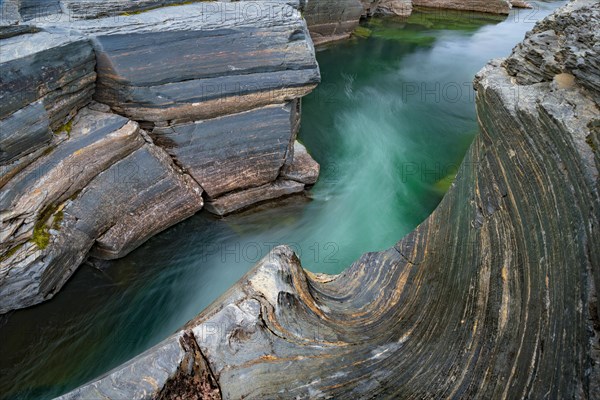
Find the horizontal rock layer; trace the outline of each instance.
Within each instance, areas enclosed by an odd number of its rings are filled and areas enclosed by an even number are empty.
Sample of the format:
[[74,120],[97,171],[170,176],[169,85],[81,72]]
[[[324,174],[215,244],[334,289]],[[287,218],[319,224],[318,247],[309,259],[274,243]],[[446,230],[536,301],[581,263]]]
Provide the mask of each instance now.
[[302,96],[314,88],[320,78],[307,28],[298,11],[282,3],[264,2],[252,3],[257,7],[243,11],[244,1],[230,12],[231,3],[208,2],[178,7],[169,7],[136,15],[75,22],[69,22],[66,15],[61,20],[44,25],[49,29],[67,27],[92,36],[98,61],[98,80],[95,98],[119,113],[135,120],[159,122],[200,120],[248,110],[265,105],[286,102]]
[[292,132],[290,107],[275,106],[262,108],[247,112],[199,122],[154,129],[153,136],[158,144],[162,147],[199,182],[211,199],[234,190],[263,185],[276,179],[284,163]]
[[[114,392],[128,398],[177,398],[189,394],[190,385],[179,386],[183,373],[200,387],[216,382],[223,398],[571,398],[592,399],[600,392],[599,338],[600,320],[596,289],[600,283],[600,200],[598,174],[600,166],[598,108],[587,86],[575,79],[567,86],[562,80],[519,85],[500,59],[487,65],[476,77],[477,109],[481,132],[470,149],[451,188],[435,212],[415,230],[388,251],[366,254],[339,276],[315,275],[303,270],[298,259],[289,247],[276,248],[225,294],[171,338],[100,379],[62,398],[112,398]],[[578,0],[552,18],[584,18],[600,5]],[[192,372],[186,364],[196,346],[211,373]],[[600,56],[597,51],[588,51],[581,62],[595,64]],[[598,31],[594,23],[577,26],[581,34]],[[194,339],[196,345],[178,339],[185,337]],[[143,382],[154,381],[151,390]]]

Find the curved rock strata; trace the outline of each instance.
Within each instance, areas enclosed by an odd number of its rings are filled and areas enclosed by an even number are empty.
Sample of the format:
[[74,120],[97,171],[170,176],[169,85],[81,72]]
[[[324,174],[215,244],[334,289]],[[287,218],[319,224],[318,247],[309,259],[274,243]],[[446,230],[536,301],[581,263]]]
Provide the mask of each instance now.
[[[203,2],[145,11],[156,6],[173,5],[171,1],[140,1],[134,15],[122,13],[135,7],[134,2],[38,1],[4,2],[0,28],[0,131],[0,189],[0,313],[37,304],[53,296],[88,255],[106,260],[123,257],[153,235],[196,213],[208,201],[207,211],[223,215],[278,197],[301,192],[316,181],[318,166],[305,151],[296,159],[293,151],[300,124],[300,98],[311,91],[320,80],[314,48],[297,3],[281,1],[242,2]],[[59,4],[52,15],[34,9]]]
[[[494,60],[476,76],[477,108],[481,131],[471,147],[453,185],[435,212],[421,225],[388,251],[366,254],[339,276],[316,275],[304,270],[291,248],[277,247],[233,287],[175,335],[111,373],[62,397],[66,399],[103,398],[176,398],[189,392],[190,385],[178,385],[185,378],[223,398],[570,398],[593,399],[600,393],[600,320],[596,290],[600,284],[599,106],[595,86],[599,56],[596,36],[600,29],[600,4],[594,1],[577,0],[537,25],[507,60]],[[559,38],[548,46],[539,48],[539,35]],[[579,55],[577,65],[568,61],[570,53]],[[586,21],[576,26],[568,21]]]

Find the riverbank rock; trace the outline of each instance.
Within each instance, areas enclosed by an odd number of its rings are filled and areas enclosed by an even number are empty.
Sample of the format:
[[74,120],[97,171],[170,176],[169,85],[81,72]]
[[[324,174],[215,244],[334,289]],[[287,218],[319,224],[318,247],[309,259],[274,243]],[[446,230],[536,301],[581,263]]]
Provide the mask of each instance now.
[[245,209],[252,205],[302,192],[304,191],[305,185],[302,183],[290,180],[279,180],[272,183],[269,183],[259,187],[255,187],[230,193],[215,199],[207,201],[206,208],[209,212],[222,216]]
[[281,175],[284,178],[292,180],[309,185],[315,184],[318,178],[320,170],[320,166],[310,155],[302,144],[297,141],[295,141],[293,148],[293,156],[290,164],[284,165]]
[[472,11],[499,14],[509,14],[510,10],[512,7],[510,0],[428,0],[412,0],[412,4],[415,6],[443,9],[456,10]]
[[2,248],[2,266],[0,270],[0,312],[35,304],[52,296],[64,283],[86,257],[92,246],[97,244],[93,255],[104,258],[113,258],[123,256],[153,235],[194,214],[203,204],[201,188],[188,176],[181,173],[166,153],[151,143],[147,143],[137,123],[120,116],[83,109],[76,118],[70,136],[33,162],[7,183],[0,197]]
[[92,37],[98,61],[98,78],[95,99],[110,106],[113,110],[134,120],[166,123],[172,121],[180,122],[201,120],[249,110],[271,104],[283,103],[300,97],[311,91],[321,79],[306,25],[297,10],[281,2],[253,2],[254,8],[249,8],[250,3],[201,2],[177,7],[168,7],[129,16],[69,22],[68,16],[44,25],[48,29],[68,28]]
[[392,16],[407,17],[411,15],[412,11],[412,0],[380,0],[376,9],[376,14],[381,15],[388,16]]
[[[598,107],[592,76],[576,72],[585,65],[597,65],[600,58],[597,46],[582,51],[577,67],[565,61],[560,72],[574,77],[518,83],[519,71],[508,68],[510,61],[495,60],[480,71],[475,80],[477,111],[481,128],[446,196],[430,217],[389,250],[365,254],[339,276],[316,275],[304,270],[290,247],[276,247],[232,288],[172,337],[128,363],[63,398],[111,398],[111,392],[129,398],[160,398],[160,393],[169,393],[172,399],[189,393],[190,385],[177,385],[184,373],[200,388],[216,382],[222,398],[494,398],[594,398],[600,391],[600,319],[597,292],[600,282],[600,222]],[[565,38],[559,21],[570,18],[588,22],[571,26],[571,35],[586,37],[599,31],[596,18],[587,18],[598,11],[598,2],[577,0],[540,24],[535,28],[554,27],[547,35]],[[508,58],[534,53],[538,42],[530,39]],[[570,54],[574,43],[561,39],[551,52]],[[196,369],[183,362],[184,347],[200,361]],[[544,48],[538,50],[547,57],[529,58],[540,70],[550,54]],[[178,339],[185,336],[196,343],[183,345]],[[204,361],[210,373],[201,373]],[[148,380],[156,384],[146,391]]]
[[317,0],[313,1],[309,1],[305,4],[304,15],[308,25],[313,42],[318,45],[337,40],[348,38],[358,25],[360,19],[365,11],[363,4],[360,0],[344,0],[338,1]]

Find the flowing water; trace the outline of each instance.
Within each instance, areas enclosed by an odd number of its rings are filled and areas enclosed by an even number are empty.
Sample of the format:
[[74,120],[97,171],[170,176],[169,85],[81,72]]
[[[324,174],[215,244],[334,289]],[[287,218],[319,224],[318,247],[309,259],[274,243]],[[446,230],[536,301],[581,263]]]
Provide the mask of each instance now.
[[220,220],[203,212],[157,236],[123,259],[103,264],[82,266],[53,301],[0,317],[0,397],[25,399],[57,396],[109,370],[162,340],[211,303],[275,245],[288,243],[298,252],[305,268],[316,272],[339,273],[362,253],[388,248],[427,217],[439,203],[477,130],[472,83],[473,76],[489,59],[507,55],[533,23],[564,2],[535,3],[535,9],[515,12],[507,18],[444,11],[417,12],[408,20],[373,20],[358,30],[356,38],[317,51],[324,82],[303,101],[303,118],[300,139],[322,167],[320,179],[310,193],[310,201],[297,196]]

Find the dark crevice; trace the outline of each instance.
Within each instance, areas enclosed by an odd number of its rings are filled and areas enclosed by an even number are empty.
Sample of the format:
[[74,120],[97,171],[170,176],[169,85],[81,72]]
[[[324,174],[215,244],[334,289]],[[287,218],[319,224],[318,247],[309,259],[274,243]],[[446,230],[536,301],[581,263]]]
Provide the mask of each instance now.
[[222,400],[221,389],[207,359],[202,352],[198,344],[192,331],[190,330],[183,333],[179,340],[181,346],[185,352],[176,374],[168,380],[156,398],[158,400]]

